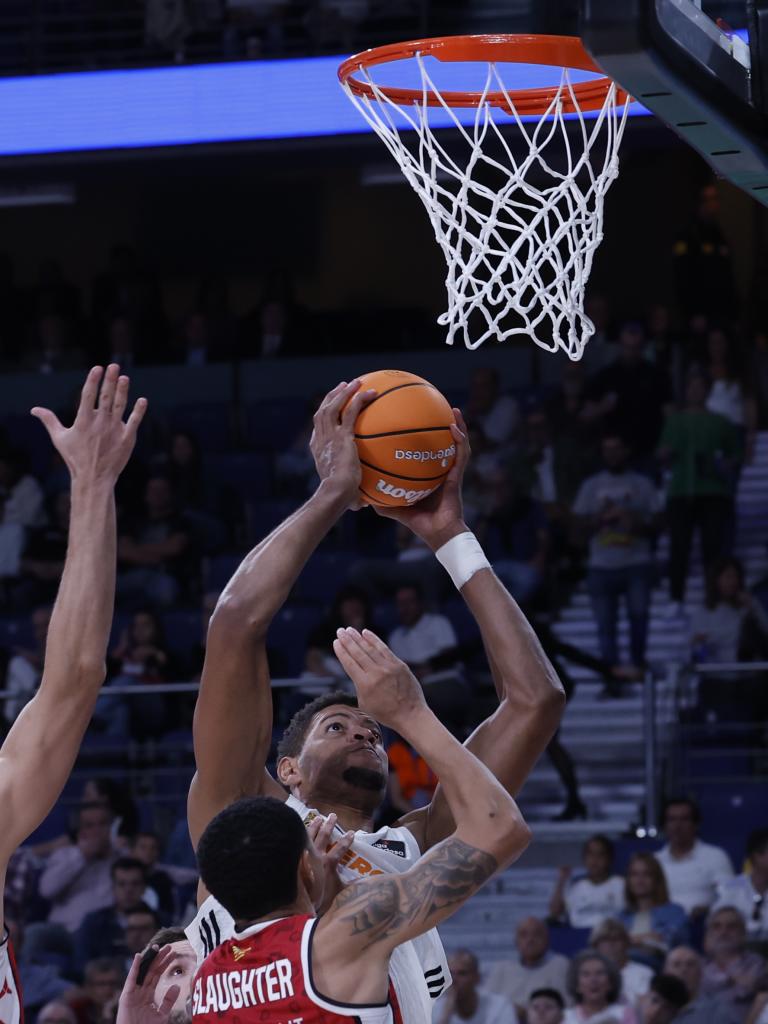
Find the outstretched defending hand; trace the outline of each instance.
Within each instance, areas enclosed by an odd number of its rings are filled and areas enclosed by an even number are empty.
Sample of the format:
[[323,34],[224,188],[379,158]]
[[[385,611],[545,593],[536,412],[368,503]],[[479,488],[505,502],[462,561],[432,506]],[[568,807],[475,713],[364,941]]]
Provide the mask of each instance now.
[[342,859],[350,848],[354,839],[354,831],[347,831],[335,839],[333,833],[338,821],[336,813],[331,812],[325,819],[320,814],[312,820],[307,827],[308,836],[321,861],[324,877],[323,893],[321,901],[315,908],[319,917],[326,911],[343,887],[337,871]]
[[414,505],[406,507],[375,507],[378,514],[401,522],[435,551],[454,536],[467,530],[463,517],[462,486],[464,473],[471,453],[467,435],[467,429],[460,410],[454,407],[453,411],[456,421],[450,428],[457,450],[456,460],[441,487],[435,492]]
[[116,1024],[167,1024],[174,1005],[181,991],[181,985],[175,984],[170,986],[159,1006],[155,1005],[153,1001],[156,986],[165,971],[178,955],[169,944],[161,947],[149,968],[142,984],[137,981],[139,968],[141,963],[141,954],[135,955],[119,1000]]
[[376,396],[375,389],[360,390],[360,380],[342,382],[326,395],[314,416],[310,447],[321,482],[328,482],[339,489],[350,507],[358,508],[362,506],[358,492],[361,476],[360,462],[354,438],[354,424],[362,408]]
[[111,364],[105,370],[97,365],[89,373],[84,384],[76,417],[71,427],[65,428],[54,413],[47,408],[35,407],[30,412],[43,423],[54,445],[66,464],[73,480],[104,481],[114,484],[125,466],[134,448],[138,427],[147,409],[147,401],[144,397],[137,400],[127,422],[123,421],[128,399],[129,377],[120,375],[119,365]]
[[412,715],[426,707],[422,688],[406,664],[394,655],[384,642],[371,631],[366,629],[362,633],[351,627],[339,629],[333,645],[335,653],[355,687],[360,709],[371,715],[379,721],[399,731],[398,726],[410,719]]

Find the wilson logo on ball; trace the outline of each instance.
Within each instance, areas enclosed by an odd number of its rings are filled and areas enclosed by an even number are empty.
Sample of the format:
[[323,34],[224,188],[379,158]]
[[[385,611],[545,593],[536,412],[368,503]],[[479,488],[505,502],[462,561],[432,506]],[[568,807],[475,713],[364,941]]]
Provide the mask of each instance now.
[[390,498],[403,499],[409,504],[418,501],[432,493],[436,488],[434,487],[422,490],[410,490],[400,487],[396,487],[380,478],[376,485],[376,491],[385,494]]

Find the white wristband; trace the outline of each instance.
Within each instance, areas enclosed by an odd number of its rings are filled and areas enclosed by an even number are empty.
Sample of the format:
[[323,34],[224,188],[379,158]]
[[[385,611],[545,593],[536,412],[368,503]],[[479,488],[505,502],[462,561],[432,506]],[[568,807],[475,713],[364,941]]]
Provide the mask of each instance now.
[[452,538],[436,551],[436,557],[449,574],[456,588],[460,590],[478,570],[490,568],[490,564],[474,534],[468,531]]

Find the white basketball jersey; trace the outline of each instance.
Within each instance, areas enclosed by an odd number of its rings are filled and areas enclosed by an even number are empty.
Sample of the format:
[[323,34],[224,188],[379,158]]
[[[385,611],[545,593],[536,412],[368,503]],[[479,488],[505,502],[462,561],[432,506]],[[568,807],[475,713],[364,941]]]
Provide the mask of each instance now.
[[20,985],[15,962],[8,935],[6,930],[0,949],[0,1024],[23,1024],[24,1019]]
[[[429,1024],[432,1016],[432,1003],[451,985],[451,977],[442,943],[435,928],[423,935],[402,944],[393,951],[390,962],[390,977],[393,982],[404,1024]],[[406,872],[421,856],[419,846],[408,829],[384,827],[373,834],[358,830],[349,851],[345,855],[338,869],[341,880],[346,883],[377,874]],[[235,936],[234,922],[230,914],[210,895],[201,906],[195,919],[186,929],[186,934],[196,953],[199,965],[222,942]],[[319,814],[292,795],[285,802],[301,816],[306,825]],[[340,835],[344,831],[337,826]]]

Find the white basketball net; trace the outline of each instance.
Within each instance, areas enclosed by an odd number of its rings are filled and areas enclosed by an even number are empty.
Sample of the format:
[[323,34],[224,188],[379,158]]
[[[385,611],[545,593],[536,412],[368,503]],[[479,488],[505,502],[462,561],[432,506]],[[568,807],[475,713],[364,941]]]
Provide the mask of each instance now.
[[[420,54],[416,58],[421,76],[422,100],[406,107],[389,98],[362,67],[357,72],[371,88],[373,96],[357,96],[345,82],[346,93],[389,150],[425,206],[447,264],[448,310],[437,319],[446,328],[448,345],[457,338],[472,350],[491,338],[501,341],[513,335],[525,335],[550,353],[563,348],[572,360],[579,359],[595,328],[582,306],[595,250],[602,240],[604,195],[618,173],[618,148],[626,121],[628,102],[620,109],[615,84],[609,88],[603,107],[590,121],[581,113],[568,70],[563,68],[560,84],[545,114],[536,123],[522,121],[494,63],[489,63],[482,98],[495,91],[503,92],[510,110],[496,113],[488,102],[479,102],[471,126],[464,126],[432,81]],[[435,95],[459,132],[459,138],[440,142],[429,122],[429,94]],[[524,142],[523,151],[511,147],[502,126],[515,122]],[[569,97],[578,112],[568,134],[562,100]]]

